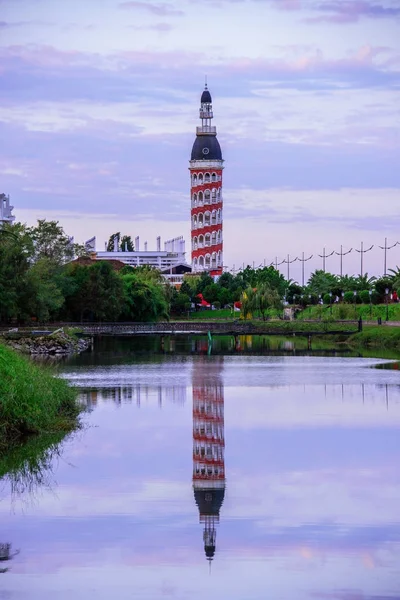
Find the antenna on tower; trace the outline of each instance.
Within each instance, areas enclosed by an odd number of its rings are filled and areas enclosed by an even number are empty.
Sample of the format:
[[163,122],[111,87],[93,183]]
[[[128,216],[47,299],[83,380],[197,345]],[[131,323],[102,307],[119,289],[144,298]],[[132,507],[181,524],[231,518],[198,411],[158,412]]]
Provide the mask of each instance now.
[[205,89],[207,89],[207,75],[205,75]]

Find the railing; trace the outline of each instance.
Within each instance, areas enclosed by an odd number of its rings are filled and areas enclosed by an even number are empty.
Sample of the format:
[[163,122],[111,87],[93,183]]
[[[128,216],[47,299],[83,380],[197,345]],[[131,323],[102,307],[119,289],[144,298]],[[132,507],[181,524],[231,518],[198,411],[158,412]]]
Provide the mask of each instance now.
[[201,127],[196,127],[196,135],[209,134],[216,134],[216,127],[214,126],[199,126]]

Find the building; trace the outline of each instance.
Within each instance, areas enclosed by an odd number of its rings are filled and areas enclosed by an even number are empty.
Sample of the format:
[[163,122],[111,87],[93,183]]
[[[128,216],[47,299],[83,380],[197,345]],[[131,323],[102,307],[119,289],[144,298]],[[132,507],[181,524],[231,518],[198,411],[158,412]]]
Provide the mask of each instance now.
[[16,217],[12,215],[12,211],[14,207],[10,205],[10,200],[9,196],[5,195],[4,193],[0,193],[0,228],[4,223],[12,224]]
[[195,500],[199,510],[200,523],[204,526],[203,535],[204,549],[207,560],[212,561],[216,550],[216,527],[219,522],[220,510],[224,500],[225,492],[224,429],[224,390],[221,375],[223,367],[223,357],[218,357],[211,366],[208,360],[204,363],[200,360],[194,365],[192,386],[193,394],[193,488]]
[[156,250],[148,250],[148,245],[146,241],[144,244],[144,249],[140,250],[140,240],[138,236],[135,239],[134,251],[125,251],[120,249],[119,238],[114,238],[114,251],[96,251],[96,238],[94,237],[85,242],[85,247],[96,260],[117,260],[133,267],[142,266],[150,266],[159,269],[166,280],[170,281],[170,283],[179,285],[183,280],[184,274],[191,271],[191,267],[186,263],[185,252],[185,243],[182,236],[169,240],[164,243],[164,250],[161,250],[161,238],[157,236],[156,245]]
[[219,276],[223,269],[223,246],[222,227],[223,219],[222,178],[223,162],[221,149],[217,137],[216,127],[211,125],[213,115],[211,95],[206,85],[201,97],[200,106],[201,127],[196,127],[196,137],[192,149],[189,169],[191,181],[191,252],[192,272],[208,271],[211,276]]

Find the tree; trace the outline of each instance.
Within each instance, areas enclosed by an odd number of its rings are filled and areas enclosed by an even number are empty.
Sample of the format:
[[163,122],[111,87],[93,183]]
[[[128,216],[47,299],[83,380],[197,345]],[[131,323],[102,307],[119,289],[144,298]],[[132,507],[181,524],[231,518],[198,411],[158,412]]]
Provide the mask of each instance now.
[[169,307],[162,284],[152,281],[147,281],[139,277],[134,273],[130,273],[122,276],[124,300],[123,319],[138,321],[155,321],[161,318],[169,320]]
[[72,292],[66,300],[66,308],[69,313],[77,319],[82,320],[86,313],[92,320],[104,320],[117,321],[120,315],[123,307],[123,284],[121,276],[115,272],[109,262],[105,261],[96,261],[93,265],[87,266],[77,265],[73,265],[69,272],[75,281]]
[[130,235],[123,235],[121,239],[120,246],[120,250],[123,252],[133,252],[134,250],[134,245]]
[[263,321],[265,321],[268,309],[273,308],[281,308],[281,300],[277,289],[273,289],[267,285],[261,285],[257,290],[255,296],[255,305],[261,313]]
[[308,291],[317,295],[323,295],[328,293],[338,286],[338,278],[334,275],[328,272],[321,270],[316,270],[310,277],[307,283],[307,289]]
[[255,310],[257,309],[257,302],[256,291],[252,287],[248,287],[242,294],[241,298],[243,319],[251,319]]
[[18,224],[11,225],[7,224],[1,228],[0,243],[0,321],[8,321],[11,319],[20,319],[24,311],[24,304],[23,300],[27,292],[27,276],[33,254],[33,244],[27,229],[24,225]]
[[116,232],[110,236],[108,241],[106,250],[109,252],[114,252],[116,247],[117,251],[126,252],[124,251],[130,252],[134,252],[134,245],[131,236],[127,235],[121,236],[121,232]]
[[70,261],[76,256],[81,256],[87,254],[83,246],[74,243],[72,238],[68,237],[65,233],[63,228],[58,223],[58,221],[48,221],[41,219],[36,227],[29,228],[28,232],[33,241],[34,249],[33,260],[36,261],[42,258],[47,258],[55,264],[60,265]]

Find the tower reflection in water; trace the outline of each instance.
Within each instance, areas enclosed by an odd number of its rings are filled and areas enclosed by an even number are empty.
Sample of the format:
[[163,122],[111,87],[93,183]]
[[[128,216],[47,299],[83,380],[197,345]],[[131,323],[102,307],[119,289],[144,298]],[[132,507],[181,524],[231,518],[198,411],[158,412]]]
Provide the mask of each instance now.
[[216,526],[219,521],[219,516],[225,493],[224,433],[224,397],[221,373],[223,366],[223,357],[218,357],[211,361],[204,357],[200,357],[193,366],[193,377],[192,381],[193,395],[193,486],[195,501],[199,509],[200,523],[204,525],[203,538],[206,557],[211,562],[214,556],[216,548]]

